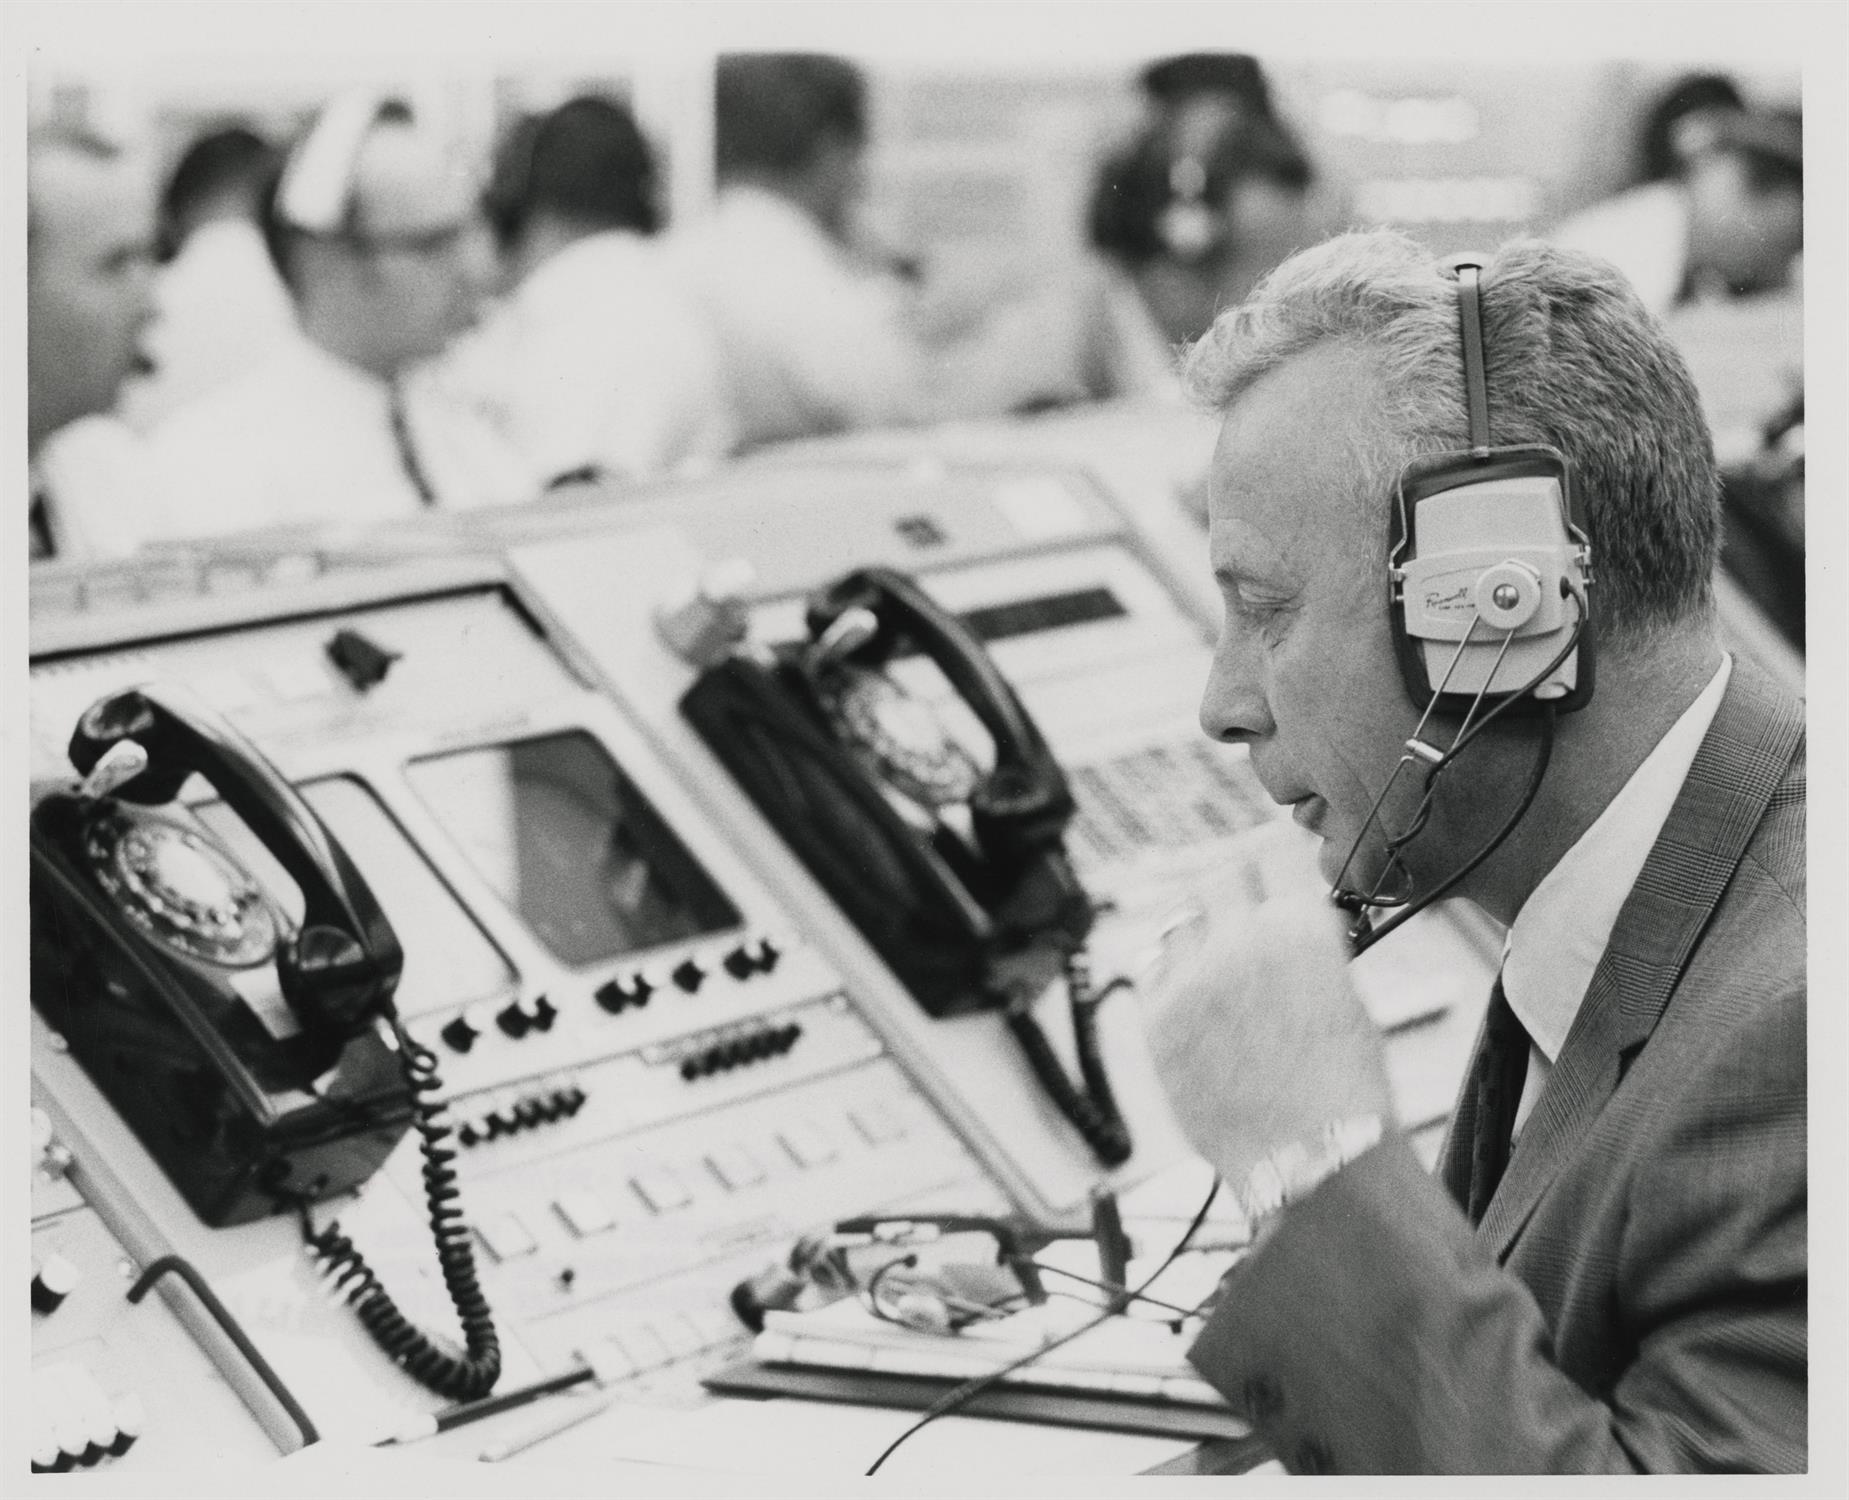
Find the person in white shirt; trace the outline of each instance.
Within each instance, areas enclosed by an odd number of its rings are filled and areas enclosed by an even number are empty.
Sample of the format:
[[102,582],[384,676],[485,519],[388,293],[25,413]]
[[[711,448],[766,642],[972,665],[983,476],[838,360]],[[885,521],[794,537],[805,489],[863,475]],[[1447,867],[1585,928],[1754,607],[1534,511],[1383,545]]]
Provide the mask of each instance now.
[[389,520],[439,505],[452,507],[519,499],[525,492],[526,474],[493,438],[435,404],[406,399],[405,376],[474,322],[494,271],[487,229],[478,212],[478,175],[457,139],[398,100],[357,93],[334,101],[292,152],[265,212],[265,236],[295,305],[296,329],[259,368],[177,411],[150,434],[150,459],[160,496],[154,535],[196,537],[280,526]]
[[270,257],[258,221],[263,193],[281,165],[276,152],[251,130],[229,126],[203,134],[183,154],[170,177],[161,204],[163,250],[167,258],[155,279],[156,317],[148,339],[153,369],[124,392],[125,416],[143,431],[191,400],[252,370],[289,337],[295,321],[290,297]]
[[657,239],[656,173],[652,154],[631,112],[617,101],[583,96],[517,126],[501,151],[486,201],[514,289],[491,317],[440,361],[431,378],[501,431],[531,468],[535,493],[567,477],[605,475],[637,480],[716,460],[730,447],[718,346],[710,326],[671,271]]
[[139,520],[131,503],[111,489],[66,482],[89,465],[70,462],[115,403],[122,384],[146,361],[145,338],[152,307],[149,288],[154,261],[153,184],[141,159],[93,133],[72,129],[41,129],[29,134],[27,160],[27,321],[28,557],[36,559],[111,555],[131,549]]
[[743,449],[794,437],[915,420],[925,408],[925,370],[906,317],[910,291],[899,275],[850,249],[852,220],[864,191],[866,85],[858,68],[843,59],[803,54],[734,54],[720,57],[714,78],[718,201],[710,217],[677,233],[675,246],[684,276],[719,334],[736,442]]

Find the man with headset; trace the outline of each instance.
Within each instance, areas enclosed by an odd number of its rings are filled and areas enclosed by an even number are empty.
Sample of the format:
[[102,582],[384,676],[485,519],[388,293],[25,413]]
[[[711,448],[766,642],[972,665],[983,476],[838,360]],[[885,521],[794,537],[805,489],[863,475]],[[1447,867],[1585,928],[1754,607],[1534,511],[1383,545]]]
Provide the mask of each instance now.
[[[1619,275],[1601,261],[1524,241],[1453,272],[1403,236],[1375,232],[1341,237],[1289,260],[1191,353],[1191,387],[1225,415],[1210,482],[1211,549],[1226,616],[1201,712],[1211,737],[1245,746],[1267,791],[1321,841],[1321,872],[1356,919],[1348,935],[1321,886],[1199,921],[1174,945],[1151,1024],[1152,1051],[1185,1128],[1254,1221],[1255,1248],[1229,1278],[1192,1358],[1295,1470],[1454,1472],[1804,1470],[1807,1460],[1804,710],[1717,644],[1711,590],[1720,512],[1711,445],[1686,368]],[[1469,899],[1509,928],[1504,962],[1435,1178],[1395,1130],[1379,1041],[1346,976],[1351,952],[1442,893]]]

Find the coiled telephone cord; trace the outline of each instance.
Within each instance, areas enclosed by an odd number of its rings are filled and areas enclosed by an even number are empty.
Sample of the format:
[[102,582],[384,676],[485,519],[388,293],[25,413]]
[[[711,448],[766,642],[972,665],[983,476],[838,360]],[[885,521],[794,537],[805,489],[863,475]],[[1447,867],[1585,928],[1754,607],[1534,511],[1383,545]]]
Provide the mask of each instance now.
[[445,1285],[463,1331],[466,1351],[463,1355],[441,1347],[406,1318],[336,1221],[316,1232],[306,1202],[299,1205],[303,1237],[378,1346],[421,1385],[455,1401],[471,1400],[489,1393],[501,1373],[501,1348],[488,1303],[479,1286],[472,1249],[462,1211],[445,1104],[435,1096],[440,1087],[435,1053],[412,1038],[394,1014],[389,1021],[398,1043],[404,1074],[414,1094],[414,1123],[419,1134],[430,1225]]
[[1081,948],[1066,956],[1066,976],[1075,1047],[1082,1083],[1074,1083],[1025,1001],[1007,1006],[1004,1013],[1038,1081],[1103,1166],[1116,1167],[1129,1159],[1134,1145],[1110,1086],[1097,1031],[1099,1004],[1118,984],[1114,983],[1101,992],[1094,991],[1088,957]]

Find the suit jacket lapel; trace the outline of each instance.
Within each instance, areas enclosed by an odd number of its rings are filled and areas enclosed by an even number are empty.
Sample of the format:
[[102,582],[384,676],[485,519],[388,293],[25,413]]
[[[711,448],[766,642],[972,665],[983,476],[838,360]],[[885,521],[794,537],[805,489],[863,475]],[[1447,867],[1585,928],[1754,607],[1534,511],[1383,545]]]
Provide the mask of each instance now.
[[1623,1059],[1647,1041],[1804,736],[1803,706],[1785,697],[1745,662],[1736,659],[1727,691],[1662,830],[1616,922],[1611,939],[1479,1232],[1499,1257],[1506,1252],[1549,1184],[1618,1085]]

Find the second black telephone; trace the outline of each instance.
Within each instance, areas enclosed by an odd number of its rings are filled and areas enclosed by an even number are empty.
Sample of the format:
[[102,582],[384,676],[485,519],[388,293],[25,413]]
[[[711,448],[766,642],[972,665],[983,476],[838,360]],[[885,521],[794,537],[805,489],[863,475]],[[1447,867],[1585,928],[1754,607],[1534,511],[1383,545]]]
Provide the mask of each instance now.
[[[81,783],[43,796],[31,813],[31,999],[203,1222],[217,1228],[289,1211],[382,1348],[419,1381],[457,1399],[483,1394],[499,1377],[500,1351],[461,1220],[433,1056],[403,1028],[392,1001],[404,961],[397,938],[362,875],[295,789],[223,719],[169,691],[146,686],[109,695],[82,714],[68,749]],[[465,1353],[441,1349],[404,1320],[337,1224],[314,1230],[310,1206],[366,1182],[412,1126],[421,1134],[436,1250],[468,1344]],[[305,915],[298,925],[179,796],[193,774],[203,777],[298,886]],[[278,989],[281,1007],[260,1003]]]
[[[686,718],[918,1001],[934,1016],[1001,1009],[1044,1087],[1103,1163],[1116,1166],[1130,1156],[1130,1140],[1109,1088],[1096,1036],[1097,1004],[1083,947],[1096,913],[1065,852],[1063,834],[1076,808],[1067,780],[1028,712],[974,635],[908,576],[888,568],[856,571],[812,596],[806,610],[807,640],[760,653],[738,651],[705,671],[681,700]],[[927,655],[978,720],[992,747],[992,760],[972,754],[888,669],[910,650]],[[1067,980],[1081,1080],[1071,1081],[1032,1014],[1032,1002],[1062,973]]]

